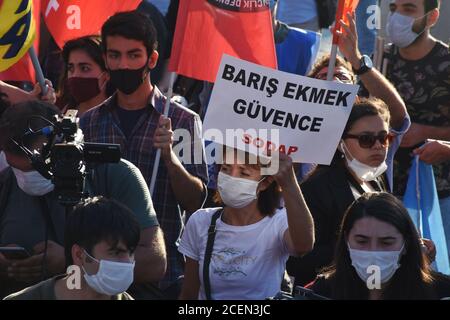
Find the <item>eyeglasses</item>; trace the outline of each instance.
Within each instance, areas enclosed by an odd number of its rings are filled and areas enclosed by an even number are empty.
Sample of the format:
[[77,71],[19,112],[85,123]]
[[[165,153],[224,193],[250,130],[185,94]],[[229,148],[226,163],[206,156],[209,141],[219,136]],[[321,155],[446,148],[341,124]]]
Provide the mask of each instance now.
[[[333,75],[333,79],[336,78],[341,82],[347,84],[352,84],[354,83],[353,79],[346,75],[347,74],[340,73],[336,73]],[[316,79],[323,80],[327,80],[327,73],[320,73],[322,74],[317,74]]]
[[389,145],[392,141],[394,137],[392,134],[384,132],[377,135],[371,134],[364,134],[358,135],[348,134],[344,135],[344,139],[350,138],[353,139],[357,139],[360,147],[363,148],[367,149],[372,148],[375,144],[377,140],[384,146],[385,146]]

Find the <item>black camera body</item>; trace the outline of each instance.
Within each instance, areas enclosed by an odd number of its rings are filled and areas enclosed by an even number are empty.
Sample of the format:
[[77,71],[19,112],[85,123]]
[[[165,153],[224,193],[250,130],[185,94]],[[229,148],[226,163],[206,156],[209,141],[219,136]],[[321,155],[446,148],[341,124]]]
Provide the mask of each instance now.
[[49,140],[44,147],[38,161],[32,159],[33,167],[45,177],[52,180],[58,200],[62,205],[69,206],[73,206],[86,196],[84,193],[85,185],[85,181],[89,167],[95,164],[119,162],[121,156],[120,145],[116,144],[88,143],[84,143],[83,134],[79,127],[79,118],[76,117],[77,110],[68,110],[64,116],[55,116],[55,120],[47,130],[45,130]]
[[50,162],[50,166],[52,173],[52,181],[55,186],[55,190],[59,202],[64,205],[72,205],[78,203],[83,196],[84,184],[86,176],[86,167],[84,160],[83,148],[81,144],[67,143],[59,143],[54,145],[51,151]]

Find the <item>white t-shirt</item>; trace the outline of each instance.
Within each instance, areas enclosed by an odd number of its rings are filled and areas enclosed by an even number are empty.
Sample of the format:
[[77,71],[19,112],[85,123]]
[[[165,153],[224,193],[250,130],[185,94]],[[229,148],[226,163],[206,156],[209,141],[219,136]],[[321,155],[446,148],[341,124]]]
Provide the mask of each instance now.
[[[220,217],[217,221],[214,246],[210,266],[209,274],[212,300],[262,300],[275,295],[279,291],[289,253],[284,238],[284,234],[288,227],[286,210],[284,208],[276,211],[274,215],[265,217],[257,223],[245,226],[234,226],[224,223]],[[201,284],[198,299],[206,300],[203,283],[203,266],[209,226],[211,222],[211,217],[219,208],[199,209],[190,217],[182,236],[180,245],[178,250],[183,254],[199,263],[199,276]]]

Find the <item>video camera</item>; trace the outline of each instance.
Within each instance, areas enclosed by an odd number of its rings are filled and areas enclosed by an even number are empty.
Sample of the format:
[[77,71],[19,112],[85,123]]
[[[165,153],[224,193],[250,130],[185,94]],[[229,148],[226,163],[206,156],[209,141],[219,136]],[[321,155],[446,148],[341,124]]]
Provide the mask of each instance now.
[[[60,116],[56,115],[54,123],[41,117],[48,125],[37,130],[29,129],[33,133],[38,133],[48,137],[48,142],[44,144],[41,153],[35,150],[31,151],[25,148],[25,152],[31,161],[34,169],[38,171],[44,178],[51,179],[55,187],[55,192],[60,203],[67,207],[76,205],[80,200],[87,196],[84,192],[85,180],[87,173],[87,169],[91,164],[119,162],[121,156],[120,145],[116,144],[88,143],[83,141],[83,134],[79,126],[79,118],[76,117],[78,110],[68,110],[64,116]],[[19,146],[23,150],[24,146]]]

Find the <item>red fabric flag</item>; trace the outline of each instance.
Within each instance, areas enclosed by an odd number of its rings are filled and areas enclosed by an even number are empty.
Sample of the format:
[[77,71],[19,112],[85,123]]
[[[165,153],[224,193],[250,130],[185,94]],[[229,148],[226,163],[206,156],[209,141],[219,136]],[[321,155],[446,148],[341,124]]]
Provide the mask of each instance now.
[[[356,9],[359,2],[359,0],[339,0],[337,8],[336,16],[335,21],[335,30],[343,31],[340,22],[341,18],[346,24],[349,22],[347,17],[347,13],[351,13],[355,12]],[[333,39],[333,44],[338,44],[339,40],[339,36],[334,32]]]
[[43,0],[41,9],[47,26],[51,34],[60,48],[69,40],[83,36],[96,34],[100,34],[101,27],[106,20],[117,12],[135,10],[142,0],[51,0]]
[[217,74],[222,56],[225,53],[241,59],[269,67],[275,68],[277,67],[271,16],[267,1],[239,0],[232,1],[214,0],[190,0],[180,2],[169,70],[192,78],[214,82]]
[[[35,75],[35,71],[28,53],[27,53],[17,62],[12,66],[6,70],[0,73],[0,80],[5,81],[28,81],[34,83],[36,82]],[[35,34],[34,47],[37,55],[39,51],[39,46],[40,14],[40,0],[33,0],[33,15],[35,22]],[[1,0],[0,1],[0,8],[2,4]]]

